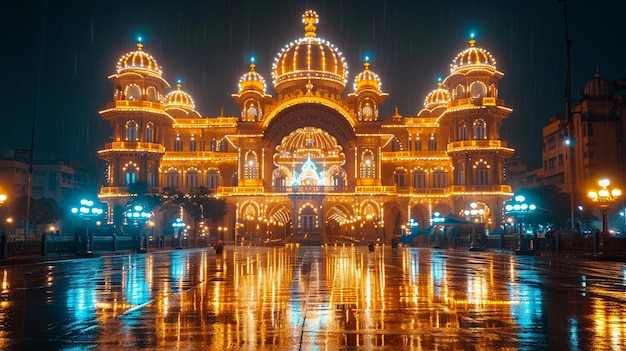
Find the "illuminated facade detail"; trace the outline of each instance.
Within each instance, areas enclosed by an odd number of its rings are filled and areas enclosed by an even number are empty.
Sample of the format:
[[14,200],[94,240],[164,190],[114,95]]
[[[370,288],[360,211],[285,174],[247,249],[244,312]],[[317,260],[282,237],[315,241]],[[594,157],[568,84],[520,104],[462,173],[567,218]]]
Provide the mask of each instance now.
[[231,95],[239,110],[234,116],[203,116],[196,110],[194,101],[179,82],[173,90],[163,78],[161,67],[138,44],[138,50],[125,55],[119,60],[117,73],[108,77],[114,87],[113,101],[99,114],[111,124],[114,141],[103,146],[98,155],[108,164],[108,184],[101,189],[101,198],[113,205],[123,205],[130,197],[125,166],[131,162],[136,166],[133,182],[147,182],[152,193],[167,188],[189,193],[200,187],[211,189],[215,196],[226,198],[229,211],[223,225],[232,230],[223,237],[229,241],[279,239],[310,243],[335,242],[345,237],[389,241],[411,223],[427,228],[435,211],[444,216],[466,209],[469,203],[483,203],[493,225],[500,223],[503,203],[512,196],[510,187],[504,183],[505,161],[513,152],[499,136],[499,125],[513,111],[497,98],[497,85],[503,74],[496,70],[495,60],[472,39],[469,47],[452,60],[451,71],[424,100],[424,108],[414,116],[403,116],[396,110],[392,116],[380,116],[380,108],[388,96],[368,57],[354,79],[353,92],[345,92],[349,74],[345,58],[338,48],[317,35],[318,16],[313,10],[303,14],[304,36],[290,43],[278,53],[271,72],[275,97],[266,93],[267,86],[253,59],[248,71],[240,77],[237,92]]

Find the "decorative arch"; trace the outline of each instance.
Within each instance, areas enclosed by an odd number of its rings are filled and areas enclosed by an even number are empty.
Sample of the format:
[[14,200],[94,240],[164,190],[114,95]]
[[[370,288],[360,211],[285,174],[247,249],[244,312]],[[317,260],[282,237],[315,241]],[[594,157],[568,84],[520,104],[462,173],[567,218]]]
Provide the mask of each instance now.
[[146,90],[146,99],[154,102],[159,101],[159,93],[157,89],[153,86],[149,86]]
[[137,101],[143,100],[142,99],[142,90],[138,85],[133,83],[126,86],[125,92],[126,100]]

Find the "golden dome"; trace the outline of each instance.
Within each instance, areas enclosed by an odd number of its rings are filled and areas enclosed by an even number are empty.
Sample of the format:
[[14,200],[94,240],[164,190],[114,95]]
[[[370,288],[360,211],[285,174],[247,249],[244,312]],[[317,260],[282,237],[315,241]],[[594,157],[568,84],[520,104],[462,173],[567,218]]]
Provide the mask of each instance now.
[[347,64],[342,55],[334,45],[323,39],[318,38],[315,33],[318,16],[315,11],[310,10],[303,13],[302,20],[305,25],[305,36],[287,45],[277,56],[273,65],[272,79],[277,93],[286,92],[291,88],[311,86],[318,88],[325,88],[332,93],[341,93],[345,88],[347,82],[348,72]]
[[337,155],[342,151],[342,147],[338,145],[337,140],[322,129],[311,127],[303,127],[305,128],[300,128],[286,136],[282,139],[281,143],[277,148],[278,153],[285,152],[290,152],[293,157],[303,157],[307,156],[318,157]]
[[366,61],[364,64],[364,70],[355,77],[354,86],[355,94],[365,89],[373,89],[377,91],[381,91],[381,84],[379,76],[375,73],[369,70],[370,63],[368,62],[366,57]]
[[462,52],[458,54],[451,65],[451,73],[465,73],[472,70],[479,69],[484,69],[494,72],[496,69],[496,61],[490,53],[484,49],[475,47],[476,40],[472,37],[469,41],[470,47]]
[[182,86],[179,81],[176,85],[177,89],[169,93],[165,97],[165,109],[178,108],[189,110],[194,110],[195,106],[194,102],[190,95],[182,90]]
[[441,82],[438,83],[438,88],[430,92],[425,99],[424,103],[425,109],[432,110],[437,107],[442,106],[446,106],[451,99],[451,95],[449,91],[445,88],[443,86]]
[[137,45],[137,51],[127,53],[118,60],[117,67],[117,72],[121,73],[129,71],[139,71],[155,75],[160,77],[162,73],[162,69],[153,57],[143,51],[143,45],[140,41]]
[[259,73],[255,71],[254,58],[250,66],[250,71],[246,73],[240,78],[238,86],[239,86],[239,94],[241,94],[247,90],[252,90],[257,91],[265,95],[266,88],[266,84],[265,80]]

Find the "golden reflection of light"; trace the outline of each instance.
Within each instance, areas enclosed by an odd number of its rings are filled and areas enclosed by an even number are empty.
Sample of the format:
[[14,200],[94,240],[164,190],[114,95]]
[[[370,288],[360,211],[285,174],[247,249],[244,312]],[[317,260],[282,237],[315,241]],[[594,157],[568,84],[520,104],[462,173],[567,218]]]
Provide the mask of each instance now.
[[6,268],[4,271],[3,269],[2,291],[4,293],[8,292],[9,288],[8,275]]

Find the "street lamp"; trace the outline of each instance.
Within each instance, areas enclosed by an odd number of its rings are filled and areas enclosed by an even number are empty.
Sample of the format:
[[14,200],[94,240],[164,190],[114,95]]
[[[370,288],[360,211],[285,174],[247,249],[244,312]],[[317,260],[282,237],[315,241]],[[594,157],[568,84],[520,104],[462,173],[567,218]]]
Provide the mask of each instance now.
[[79,206],[71,208],[71,213],[77,216],[85,221],[85,240],[87,252],[91,251],[89,236],[89,220],[100,217],[104,212],[104,210],[96,205],[93,200],[82,199]]
[[609,179],[602,179],[597,183],[600,187],[597,191],[589,191],[588,195],[591,200],[599,205],[602,215],[602,234],[608,234],[607,225],[607,211],[610,204],[614,202],[621,196],[622,192],[620,189],[616,188],[609,189],[610,183]]
[[[524,195],[519,194],[514,197],[513,201],[507,201],[504,206],[505,214],[512,216],[514,220],[514,228],[517,227],[517,222],[518,218],[523,218],[533,213],[536,209],[536,205],[532,203],[527,202]],[[518,245],[521,250],[522,247],[522,239],[523,231],[523,226],[521,222],[519,224],[519,234]]]

